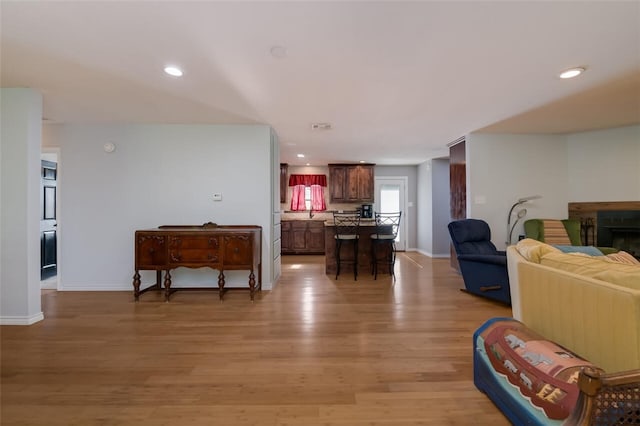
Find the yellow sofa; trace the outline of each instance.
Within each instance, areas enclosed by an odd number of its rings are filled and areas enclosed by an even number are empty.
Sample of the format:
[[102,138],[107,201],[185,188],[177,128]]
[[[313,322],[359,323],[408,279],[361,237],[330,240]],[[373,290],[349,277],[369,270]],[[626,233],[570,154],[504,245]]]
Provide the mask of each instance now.
[[507,249],[508,268],[511,290],[513,316],[546,338],[569,349],[610,373],[631,370],[640,369],[640,264],[622,263],[606,256],[592,256],[564,253],[552,246],[530,239],[525,239]]

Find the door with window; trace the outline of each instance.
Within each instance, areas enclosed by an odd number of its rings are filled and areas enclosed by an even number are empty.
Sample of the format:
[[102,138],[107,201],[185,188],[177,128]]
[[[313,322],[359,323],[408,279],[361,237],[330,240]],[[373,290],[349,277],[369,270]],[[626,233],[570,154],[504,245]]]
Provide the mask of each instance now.
[[40,217],[41,253],[41,281],[53,277],[57,275],[57,228],[56,205],[57,179],[57,163],[51,161],[41,160],[41,212]]
[[407,213],[406,202],[407,194],[406,196],[408,178],[404,176],[400,177],[375,177],[375,201],[374,208],[375,212],[387,213],[402,212],[402,215],[396,241],[396,249],[400,251],[406,250],[406,227]]

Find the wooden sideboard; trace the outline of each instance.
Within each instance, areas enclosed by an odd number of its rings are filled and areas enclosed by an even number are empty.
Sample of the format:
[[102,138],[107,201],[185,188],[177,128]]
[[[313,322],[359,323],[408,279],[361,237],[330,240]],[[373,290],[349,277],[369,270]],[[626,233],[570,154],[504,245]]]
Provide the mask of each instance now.
[[[260,291],[262,282],[261,257],[262,227],[253,225],[243,226],[239,225],[221,226],[209,223],[200,226],[162,226],[155,229],[135,231],[135,273],[133,278],[134,296],[138,302],[140,294],[152,289],[161,290],[161,272],[165,270],[164,287],[166,302],[175,290],[171,288],[172,281],[170,271],[179,267],[197,268],[206,267],[218,270],[218,286],[220,301],[223,297],[225,284],[225,270],[249,270],[248,283],[252,302],[256,288]],[[141,290],[140,270],[156,270],[156,283]],[[258,275],[257,287],[255,276],[256,271]]]

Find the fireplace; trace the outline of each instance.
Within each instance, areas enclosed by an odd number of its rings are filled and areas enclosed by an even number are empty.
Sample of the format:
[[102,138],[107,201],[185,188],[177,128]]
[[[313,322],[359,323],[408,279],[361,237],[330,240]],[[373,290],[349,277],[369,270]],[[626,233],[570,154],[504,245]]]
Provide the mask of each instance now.
[[597,245],[603,247],[614,247],[632,254],[635,258],[640,258],[640,210],[611,210],[607,211],[597,211]]

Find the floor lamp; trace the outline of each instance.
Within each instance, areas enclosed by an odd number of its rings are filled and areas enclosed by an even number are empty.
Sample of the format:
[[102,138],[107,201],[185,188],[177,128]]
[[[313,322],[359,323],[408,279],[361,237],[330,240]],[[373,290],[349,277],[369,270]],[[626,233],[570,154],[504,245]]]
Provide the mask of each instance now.
[[522,209],[517,212],[517,217],[512,226],[511,221],[513,212],[516,207],[529,201],[542,198],[540,195],[534,195],[532,196],[524,197],[517,200],[517,202],[513,204],[510,210],[508,215],[507,226],[507,237],[506,246],[511,245],[513,231],[518,221],[526,216],[527,211],[526,209]]

